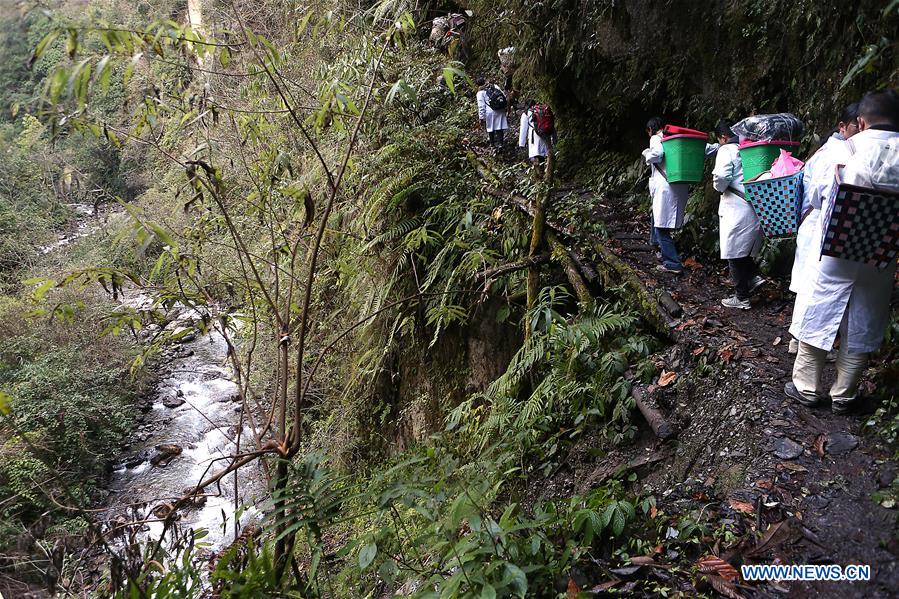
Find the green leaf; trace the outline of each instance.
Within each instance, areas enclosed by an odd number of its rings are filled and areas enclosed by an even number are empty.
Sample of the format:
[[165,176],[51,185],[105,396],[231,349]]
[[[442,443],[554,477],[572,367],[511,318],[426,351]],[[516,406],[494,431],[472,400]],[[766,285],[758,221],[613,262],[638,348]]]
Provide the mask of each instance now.
[[615,503],[608,505],[602,517],[601,523],[603,529],[608,528],[612,519],[613,515],[615,511]]
[[110,83],[110,78],[112,71],[110,59],[110,55],[106,54],[97,64],[96,69],[96,78],[95,82],[99,84],[100,88],[104,93],[108,91]]
[[157,224],[152,222],[146,222],[147,225],[152,231],[158,240],[165,245],[169,246],[171,248],[177,248],[177,244],[175,241],[164,228]]
[[78,49],[78,34],[77,30],[73,28],[69,28],[67,31],[66,48],[66,52],[70,58],[74,59]]
[[52,103],[57,103],[61,96],[63,90],[65,89],[68,78],[68,74],[65,68],[58,67],[48,81],[50,99]]
[[11,405],[12,399],[9,395],[2,391],[0,391],[0,415],[7,416],[9,415],[11,410],[9,406]]
[[374,543],[368,543],[363,545],[358,554],[358,562],[360,570],[364,570],[367,569],[374,559],[377,553],[377,545]]
[[504,584],[508,585],[516,596],[524,598],[527,592],[527,578],[525,574],[517,565],[507,562],[505,565],[505,573],[503,579]]
[[481,591],[480,598],[483,599],[496,599],[497,594],[495,588],[489,584],[485,584]]
[[613,534],[617,537],[623,532],[626,522],[625,516],[623,511],[616,505],[615,506],[611,522],[612,526],[612,530]]
[[231,56],[228,47],[223,47],[219,54],[219,61],[222,67],[227,67],[230,62]]
[[453,68],[447,67],[443,71],[443,76],[448,88],[453,95],[457,94],[455,91],[454,78],[454,73]]
[[33,53],[28,62],[29,69],[40,58],[51,43],[56,40],[60,33],[60,29],[54,29],[42,38],[35,48]]
[[32,292],[32,300],[36,302],[41,301],[48,291],[56,285],[56,281],[52,279],[47,279],[36,288]]

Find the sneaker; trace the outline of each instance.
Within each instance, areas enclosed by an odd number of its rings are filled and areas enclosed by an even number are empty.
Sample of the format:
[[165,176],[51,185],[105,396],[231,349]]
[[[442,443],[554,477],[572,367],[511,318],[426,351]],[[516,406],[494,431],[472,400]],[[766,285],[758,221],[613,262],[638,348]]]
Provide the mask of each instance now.
[[767,281],[763,277],[759,276],[755,276],[750,282],[749,287],[749,292],[753,293],[763,286]]
[[798,391],[798,390],[792,382],[787,382],[784,387],[784,392],[786,396],[803,405],[809,407],[815,407],[820,404],[820,400],[818,397],[810,398]]
[[798,353],[799,343],[795,338],[791,338],[789,342],[788,349],[788,354],[795,355]]
[[676,274],[681,274],[683,271],[683,269],[674,269],[662,264],[656,266],[656,270],[660,272]]
[[856,399],[855,398],[848,400],[836,401],[832,401],[832,413],[839,415],[844,415],[852,411],[855,407],[856,403]]
[[722,305],[729,308],[736,308],[744,310],[748,310],[751,309],[751,304],[749,300],[740,300],[736,295],[723,299],[721,302]]

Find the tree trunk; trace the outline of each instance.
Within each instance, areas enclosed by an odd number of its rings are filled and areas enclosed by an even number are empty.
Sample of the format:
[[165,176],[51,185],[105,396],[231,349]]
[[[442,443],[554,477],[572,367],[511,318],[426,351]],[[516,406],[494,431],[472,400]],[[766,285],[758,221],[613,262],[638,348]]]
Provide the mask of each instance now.
[[[532,258],[538,255],[543,243],[546,220],[546,212],[552,191],[552,182],[554,167],[554,149],[550,146],[545,166],[544,179],[535,200],[531,238],[528,257]],[[526,309],[528,314],[533,310],[539,291],[539,267],[535,265],[528,268],[527,283],[527,292]],[[526,317],[524,334],[525,342],[530,338],[530,319]]]

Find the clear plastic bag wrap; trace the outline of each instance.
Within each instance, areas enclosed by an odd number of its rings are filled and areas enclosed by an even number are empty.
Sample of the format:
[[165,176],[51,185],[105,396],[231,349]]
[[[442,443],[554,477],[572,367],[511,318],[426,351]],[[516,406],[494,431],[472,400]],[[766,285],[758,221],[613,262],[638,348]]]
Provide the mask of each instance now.
[[747,117],[736,123],[731,127],[734,134],[751,141],[798,141],[802,136],[804,129],[803,123],[794,115],[790,113],[778,113],[776,114],[764,114]]

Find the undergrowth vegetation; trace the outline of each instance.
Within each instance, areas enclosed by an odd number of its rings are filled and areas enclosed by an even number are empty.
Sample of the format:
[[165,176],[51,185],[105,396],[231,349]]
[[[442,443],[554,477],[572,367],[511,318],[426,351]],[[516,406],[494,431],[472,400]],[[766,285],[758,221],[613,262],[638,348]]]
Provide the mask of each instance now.
[[[195,30],[183,24],[183,15],[150,1],[127,12],[127,28],[108,10],[41,19],[34,59],[45,86],[30,115],[0,130],[16,147],[0,160],[19,176],[0,199],[0,224],[22,234],[0,240],[1,273],[18,295],[0,304],[0,408],[4,410],[0,487],[6,495],[0,543],[44,518],[73,529],[86,523],[63,515],[67,506],[88,507],[110,453],[134,419],[129,409],[142,367],[175,333],[160,334],[138,354],[127,338],[159,323],[159,312],[178,304],[196,311],[201,330],[221,333],[253,437],[227,462],[226,471],[260,459],[271,476],[263,521],[207,562],[202,530],[170,543],[148,543],[136,553],[115,552],[94,589],[100,596],[143,597],[193,596],[210,587],[220,597],[518,597],[564,595],[577,572],[604,577],[597,558],[621,562],[679,545],[711,545],[731,531],[709,531],[696,520],[669,517],[631,485],[637,476],[614,472],[582,494],[543,488],[574,445],[588,435],[597,456],[635,439],[633,384],[652,380],[661,344],[626,288],[593,289],[593,302],[578,301],[569,289],[557,251],[548,256],[535,306],[526,309],[526,267],[504,268],[527,258],[531,221],[499,195],[510,192],[533,202],[540,188],[523,164],[499,170],[500,191],[483,183],[467,152],[477,136],[472,83],[464,67],[425,44],[419,30],[431,3],[341,1],[326,9],[288,0],[266,0],[252,10],[227,2]],[[623,17],[617,3],[562,3],[549,20],[553,44],[524,63],[521,76],[532,84],[547,83],[547,70],[557,69],[559,115],[577,130],[575,93],[600,98],[605,120],[638,119],[650,108],[706,120],[708,107],[689,104],[686,82],[651,76],[687,70],[690,64],[643,64],[620,48],[612,59],[594,30]],[[560,171],[612,196],[636,197],[644,172],[624,146],[585,145],[591,132],[608,138],[621,129],[583,127],[559,145]],[[75,250],[70,261],[50,267],[38,260],[37,232],[66,222],[66,201],[119,200],[101,252]],[[603,205],[571,193],[551,207],[553,219],[598,239],[605,235]],[[535,47],[531,23],[513,18],[495,26],[482,21],[475,62],[514,31],[526,49]],[[712,202],[696,190],[684,239],[713,252]],[[84,286],[104,289],[117,301],[123,288],[150,294],[155,306],[140,312],[88,294]],[[97,170],[53,199],[37,193],[67,180],[61,157]],[[43,170],[29,160],[30,152],[53,139],[60,149]],[[638,92],[616,78],[596,78],[596,69],[618,70],[654,87]],[[887,410],[872,420],[895,439],[895,415]],[[183,491],[187,501],[222,480],[214,477],[205,485]],[[672,103],[645,105],[638,95],[666,96]],[[51,324],[23,328],[28,313]],[[478,10],[499,12],[493,2],[474,2]],[[532,14],[514,3],[511,14]]]

